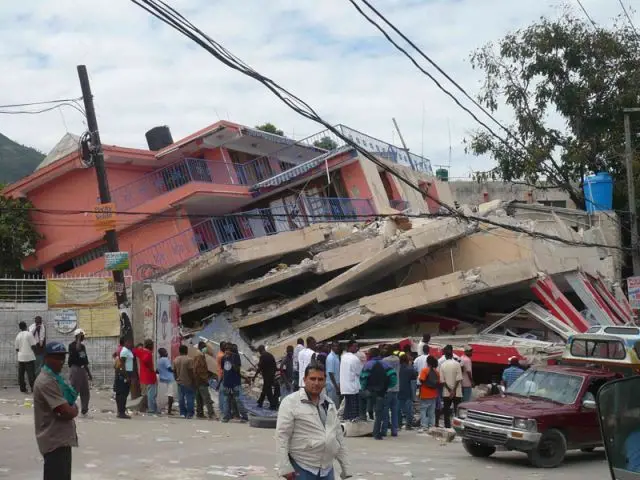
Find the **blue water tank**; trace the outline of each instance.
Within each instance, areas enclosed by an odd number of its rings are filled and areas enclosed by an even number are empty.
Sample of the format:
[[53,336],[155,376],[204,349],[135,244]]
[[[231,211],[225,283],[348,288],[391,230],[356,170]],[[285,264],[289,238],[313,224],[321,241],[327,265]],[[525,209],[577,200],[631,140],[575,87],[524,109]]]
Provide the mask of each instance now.
[[584,193],[587,212],[592,213],[597,211],[612,210],[613,196],[613,183],[611,175],[605,172],[598,172],[600,173],[586,177],[583,189]]

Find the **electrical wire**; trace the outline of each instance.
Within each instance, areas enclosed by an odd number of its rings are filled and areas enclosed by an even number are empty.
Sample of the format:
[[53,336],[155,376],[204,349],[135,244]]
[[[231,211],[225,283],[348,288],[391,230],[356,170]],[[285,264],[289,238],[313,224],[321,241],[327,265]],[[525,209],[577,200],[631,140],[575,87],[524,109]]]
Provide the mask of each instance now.
[[619,3],[633,31],[638,39],[640,40],[640,34],[632,20],[632,19],[629,13],[622,0],[618,0]]
[[577,2],[581,9],[584,14],[589,21],[596,30],[597,28],[597,26],[595,22],[590,15],[584,6],[581,0],[577,0]]
[[86,118],[86,114],[82,108],[77,105],[73,103],[67,102],[63,102],[52,106],[43,108],[38,110],[6,110],[0,109],[0,114],[13,115],[19,115],[23,114],[34,115],[43,113],[51,111],[59,108],[63,106],[71,107],[80,113]]
[[24,103],[16,104],[0,105],[0,109],[10,108],[23,107],[43,105],[48,105],[58,103],[76,102],[83,99],[83,97],[78,97],[76,98],[62,99],[37,102]]

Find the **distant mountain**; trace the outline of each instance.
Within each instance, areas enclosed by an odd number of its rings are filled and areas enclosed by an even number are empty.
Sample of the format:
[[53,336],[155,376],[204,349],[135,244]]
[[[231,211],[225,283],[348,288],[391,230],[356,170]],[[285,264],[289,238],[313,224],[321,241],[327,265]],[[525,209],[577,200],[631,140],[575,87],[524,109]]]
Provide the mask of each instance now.
[[44,159],[45,155],[35,149],[21,145],[13,141],[0,133],[0,184],[5,184],[13,182],[32,173],[35,169]]

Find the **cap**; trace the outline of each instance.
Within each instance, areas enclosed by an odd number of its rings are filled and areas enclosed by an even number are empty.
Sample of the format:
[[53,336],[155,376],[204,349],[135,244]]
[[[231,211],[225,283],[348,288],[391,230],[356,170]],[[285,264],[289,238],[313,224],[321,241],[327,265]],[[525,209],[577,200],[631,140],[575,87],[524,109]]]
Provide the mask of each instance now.
[[59,354],[63,355],[67,353],[67,349],[66,349],[65,345],[59,342],[50,342],[46,344],[45,351],[46,354],[51,355]]
[[85,333],[84,329],[78,328],[74,331],[74,337],[78,337],[77,336],[82,334],[83,336]]

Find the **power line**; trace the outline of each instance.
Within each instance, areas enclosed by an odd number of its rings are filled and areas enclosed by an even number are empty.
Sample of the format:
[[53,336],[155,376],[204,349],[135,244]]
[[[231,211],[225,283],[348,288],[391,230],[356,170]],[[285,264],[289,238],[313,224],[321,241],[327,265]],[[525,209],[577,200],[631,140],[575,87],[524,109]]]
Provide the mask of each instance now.
[[43,108],[38,110],[6,110],[0,109],[0,114],[13,115],[22,115],[20,114],[34,115],[43,113],[58,109],[63,106],[67,106],[74,109],[86,117],[86,115],[83,109],[74,103],[64,102],[63,103],[59,103],[52,106]]
[[629,23],[637,38],[640,40],[640,34],[636,28],[629,13],[622,0],[618,0],[619,3]]
[[604,248],[623,248],[600,244],[589,244],[568,240],[558,236],[532,232],[524,228],[515,226],[502,224],[486,218],[463,214],[451,206],[434,197],[403,176],[346,136],[320,117],[310,105],[273,81],[259,73],[195,26],[174,8],[159,0],[130,0],[136,5],[143,9],[164,23],[170,26],[205,49],[217,59],[229,67],[259,81],[293,110],[306,118],[323,125],[335,135],[382,169],[388,172],[405,184],[425,197],[430,199],[447,211],[450,216],[469,222],[480,222],[490,224],[535,237],[558,241],[569,245],[580,246],[598,246]]
[[590,22],[594,28],[595,29],[597,29],[597,26],[595,22],[589,14],[585,7],[584,6],[581,0],[576,0],[582,11],[586,17]]
[[16,104],[0,105],[0,109],[9,108],[24,107],[31,106],[46,105],[58,103],[73,102],[77,101],[82,100],[82,97],[75,98],[61,99],[56,100],[52,100],[37,102],[24,103]]

